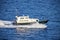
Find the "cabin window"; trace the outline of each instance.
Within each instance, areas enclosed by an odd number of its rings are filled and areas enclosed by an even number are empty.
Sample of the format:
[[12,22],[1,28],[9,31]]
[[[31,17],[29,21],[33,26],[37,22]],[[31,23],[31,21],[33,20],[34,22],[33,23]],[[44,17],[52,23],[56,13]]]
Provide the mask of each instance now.
[[28,19],[28,17],[24,18],[27,19]]
[[21,18],[19,19],[23,19],[25,18]]

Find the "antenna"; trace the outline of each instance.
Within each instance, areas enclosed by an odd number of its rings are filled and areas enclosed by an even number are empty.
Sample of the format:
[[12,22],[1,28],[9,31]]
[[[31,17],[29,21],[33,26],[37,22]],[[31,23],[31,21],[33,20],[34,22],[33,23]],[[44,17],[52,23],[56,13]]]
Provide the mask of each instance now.
[[15,7],[16,12],[16,16],[18,16],[18,12],[19,13],[17,9]]
[[17,10],[19,9],[15,6],[11,6],[13,7],[14,7],[14,8],[16,12],[16,16],[20,16],[17,14],[21,13]]

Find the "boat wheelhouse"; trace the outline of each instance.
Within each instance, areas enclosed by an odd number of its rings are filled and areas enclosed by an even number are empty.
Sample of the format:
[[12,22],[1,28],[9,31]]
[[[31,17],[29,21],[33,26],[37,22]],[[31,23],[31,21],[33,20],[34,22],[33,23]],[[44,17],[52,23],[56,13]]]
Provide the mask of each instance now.
[[28,16],[16,16],[15,24],[32,24],[37,22],[38,21],[40,20],[35,18],[31,18]]

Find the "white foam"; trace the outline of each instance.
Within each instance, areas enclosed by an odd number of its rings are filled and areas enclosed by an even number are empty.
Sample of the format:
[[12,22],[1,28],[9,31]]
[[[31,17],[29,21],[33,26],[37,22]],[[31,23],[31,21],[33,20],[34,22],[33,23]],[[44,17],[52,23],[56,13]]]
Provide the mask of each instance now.
[[14,25],[13,26],[12,21],[6,21],[0,20],[0,28],[21,28],[19,27],[24,28],[46,28],[47,26],[48,25],[36,23],[31,25]]

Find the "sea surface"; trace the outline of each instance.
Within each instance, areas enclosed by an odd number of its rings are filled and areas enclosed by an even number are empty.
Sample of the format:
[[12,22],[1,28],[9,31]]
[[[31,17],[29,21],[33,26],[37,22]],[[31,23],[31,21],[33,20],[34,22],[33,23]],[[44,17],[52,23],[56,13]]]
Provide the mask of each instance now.
[[47,24],[46,22],[47,28],[43,29],[34,29],[20,28],[0,28],[0,40],[60,40],[60,0],[0,0],[0,20],[7,20],[11,21],[15,20],[15,16],[17,15],[21,16],[22,15],[28,15],[32,18],[37,18],[41,20],[49,20]]

